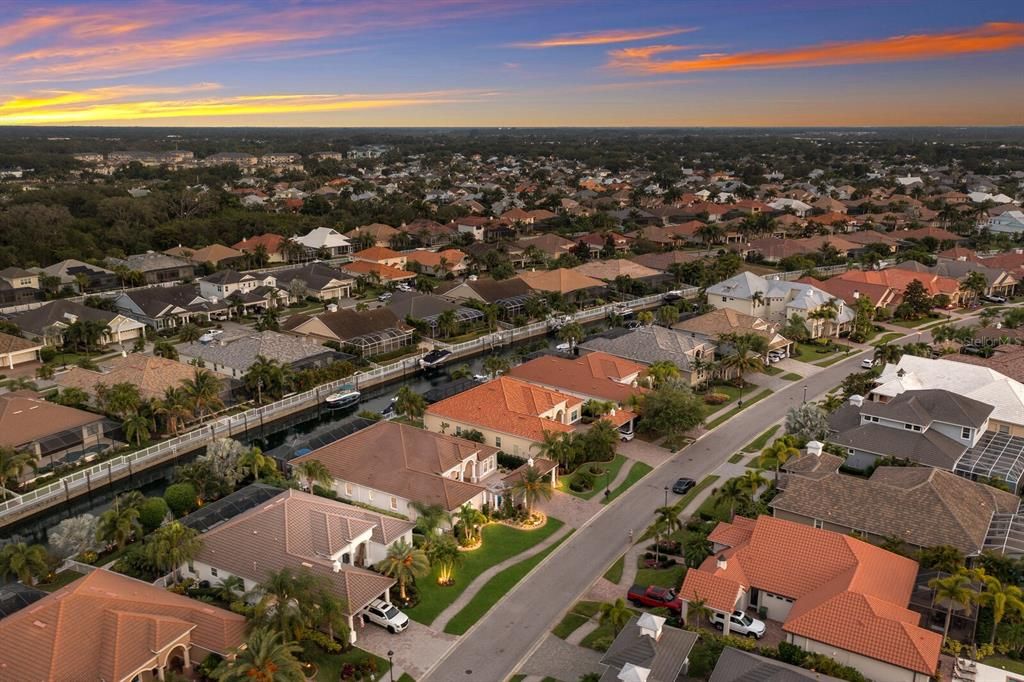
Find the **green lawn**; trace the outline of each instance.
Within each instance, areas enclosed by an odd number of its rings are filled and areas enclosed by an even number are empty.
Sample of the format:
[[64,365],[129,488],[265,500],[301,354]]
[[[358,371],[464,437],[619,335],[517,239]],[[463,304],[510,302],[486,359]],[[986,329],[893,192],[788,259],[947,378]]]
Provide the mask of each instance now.
[[621,484],[612,491],[611,494],[602,499],[602,504],[608,504],[649,473],[653,468],[644,462],[635,462],[630,469],[626,477]]
[[788,381],[797,381],[803,378],[800,374],[790,372],[783,375],[782,379]]
[[766,364],[764,367],[763,372],[764,373],[771,376],[776,376],[782,373],[784,371],[778,367],[774,367]]
[[610,623],[605,625],[600,625],[581,640],[580,645],[581,646],[602,652],[606,651],[612,640],[614,640],[614,629]]
[[743,459],[744,454],[740,453],[736,453],[729,458],[728,462],[733,464],[737,463]]
[[709,475],[702,480],[688,492],[677,501],[673,506],[681,512],[705,489],[715,483],[720,478],[716,475]]
[[996,668],[1003,669],[1014,674],[1024,675],[1024,661],[1016,660],[1003,656],[997,656],[986,657],[982,662],[986,665],[992,666]]
[[655,585],[677,589],[681,586],[686,568],[681,564],[677,564],[676,566],[665,569],[656,569],[640,568],[637,572],[636,583],[644,586]]
[[590,620],[589,618],[575,613],[570,612],[553,628],[552,633],[559,638],[564,640],[573,632]]
[[390,666],[388,660],[377,656],[361,649],[353,647],[348,650],[338,654],[330,654],[314,644],[306,642],[302,658],[316,664],[319,669],[317,679],[323,682],[334,682],[340,679],[342,666],[347,663],[355,663],[370,659],[376,661],[377,679],[385,679]]
[[529,531],[516,529],[502,524],[491,524],[482,528],[483,544],[481,548],[464,553],[462,564],[455,569],[455,584],[450,586],[438,586],[436,570],[416,583],[421,601],[417,605],[405,610],[410,618],[427,625],[431,624],[443,610],[457,598],[476,577],[492,566],[517,555],[539,543],[557,531],[564,523],[550,516],[546,525],[539,529]]
[[728,411],[706,424],[705,428],[709,430],[713,429],[744,409],[772,394],[771,389],[766,389],[761,392],[748,398],[744,399],[743,405],[734,407]]
[[[740,389],[732,384],[726,383],[718,383],[711,387],[709,392],[720,393],[728,395],[730,401],[736,400],[740,394]],[[718,409],[722,406],[716,405],[708,405],[713,410]]]
[[55,579],[52,583],[39,583],[35,586],[41,590],[48,592],[54,592],[82,577],[82,574],[72,570],[66,570],[56,574]]
[[906,334],[899,332],[889,332],[872,342],[872,346],[879,346],[887,344],[897,339],[902,338]]
[[743,448],[743,452],[752,453],[758,452],[764,448],[781,426],[777,424],[769,428],[761,434],[753,441]]
[[898,326],[909,328],[917,328],[923,325],[938,322],[944,322],[947,318],[934,315],[929,315],[923,318],[915,320],[899,320],[893,319],[888,323]]
[[624,555],[619,557],[605,573],[604,578],[610,582],[617,584],[621,581],[624,569]]
[[815,363],[818,367],[828,367],[839,362],[844,360],[850,356],[844,352],[835,355],[829,359],[824,361]]
[[407,673],[403,673],[398,679],[397,682],[415,682],[414,678]]
[[462,635],[468,630],[503,596],[513,589],[518,582],[522,579],[570,536],[566,535],[549,547],[529,558],[508,567],[493,576],[447,624],[444,629],[447,634]]
[[[594,484],[592,490],[585,492],[575,492],[570,488],[570,484],[577,472],[559,477],[558,488],[559,490],[583,499],[590,499],[600,492],[604,493],[606,482],[614,481],[624,463],[628,460],[622,454],[617,454],[611,462],[596,462],[608,473],[594,477]],[[579,466],[576,471],[588,467],[591,463]]]
[[796,360],[807,363],[813,363],[830,356],[833,353],[819,353],[818,351],[824,348],[816,344],[800,342],[795,345],[795,351],[792,356]]

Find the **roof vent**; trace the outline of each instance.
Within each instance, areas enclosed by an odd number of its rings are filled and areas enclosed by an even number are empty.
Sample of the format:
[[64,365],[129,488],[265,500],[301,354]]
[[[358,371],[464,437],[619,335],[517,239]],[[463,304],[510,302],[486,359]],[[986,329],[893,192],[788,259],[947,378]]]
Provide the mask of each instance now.
[[856,407],[862,407],[864,402],[863,396],[857,395],[855,394],[850,396],[849,401],[849,405]]
[[821,442],[814,440],[807,442],[806,449],[808,454],[816,457],[820,457],[823,451],[823,445]]
[[716,562],[716,568],[719,570],[727,570],[728,564],[726,556],[722,554],[717,557]]

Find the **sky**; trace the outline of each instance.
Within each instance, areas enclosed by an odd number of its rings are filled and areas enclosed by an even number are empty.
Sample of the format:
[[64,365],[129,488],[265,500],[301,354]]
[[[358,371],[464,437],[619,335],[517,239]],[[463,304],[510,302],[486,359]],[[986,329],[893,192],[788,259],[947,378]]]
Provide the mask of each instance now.
[[28,2],[0,0],[0,125],[285,126],[910,126],[1024,125],[1024,0],[473,0],[134,0],[130,2]]

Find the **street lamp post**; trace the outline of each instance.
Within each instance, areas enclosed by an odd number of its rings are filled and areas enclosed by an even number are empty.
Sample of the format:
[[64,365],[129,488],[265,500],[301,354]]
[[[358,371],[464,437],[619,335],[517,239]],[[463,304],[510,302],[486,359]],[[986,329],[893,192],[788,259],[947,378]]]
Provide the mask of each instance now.
[[389,664],[389,668],[390,682],[394,682],[393,656],[394,654],[393,650],[388,649],[387,653]]
[[668,508],[668,501],[669,487],[666,485],[664,488],[664,506]]
[[806,384],[803,388],[803,403],[806,404],[807,400],[807,392],[808,388]]

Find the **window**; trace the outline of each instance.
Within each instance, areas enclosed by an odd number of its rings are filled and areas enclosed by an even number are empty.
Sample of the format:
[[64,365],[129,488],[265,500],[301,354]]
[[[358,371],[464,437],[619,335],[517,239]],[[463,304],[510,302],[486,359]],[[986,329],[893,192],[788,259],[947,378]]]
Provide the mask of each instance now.
[[191,560],[188,563],[188,569],[189,573],[196,574],[196,572],[194,564]]
[[391,495],[390,502],[390,506],[392,510],[397,510],[398,506],[398,501],[396,497],[392,496]]
[[500,448],[501,446],[501,437],[496,435],[495,440],[495,446]]
[[461,435],[462,431],[462,427],[457,425],[456,428],[456,435]]
[[345,482],[345,495],[351,497],[354,493],[354,485],[350,482]]
[[973,430],[969,427],[962,427],[962,438],[967,440],[971,440]]
[[1003,434],[1009,434],[1010,430],[1009,425],[1004,424],[1000,424],[999,426],[998,424],[998,433]]
[[823,528],[823,521],[818,519],[814,519],[813,524],[814,528],[821,529]]
[[573,411],[571,414],[571,421],[576,421],[578,418],[578,413],[577,411]]
[[373,492],[372,490],[368,490],[367,493],[367,497],[368,501],[373,501]]
[[211,574],[213,577],[217,577],[218,575],[218,571],[215,567],[211,567],[210,572],[211,570]]

